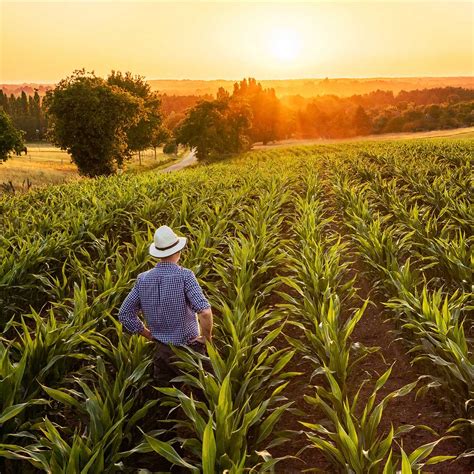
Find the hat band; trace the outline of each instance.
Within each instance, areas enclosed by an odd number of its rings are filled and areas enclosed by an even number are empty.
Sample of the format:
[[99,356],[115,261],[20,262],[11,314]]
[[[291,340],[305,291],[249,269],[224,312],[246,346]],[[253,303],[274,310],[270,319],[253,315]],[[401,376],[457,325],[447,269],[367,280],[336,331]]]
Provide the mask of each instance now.
[[175,246],[179,243],[179,239],[177,239],[173,244],[166,247],[157,247],[155,243],[155,248],[158,250],[163,251],[167,250]]

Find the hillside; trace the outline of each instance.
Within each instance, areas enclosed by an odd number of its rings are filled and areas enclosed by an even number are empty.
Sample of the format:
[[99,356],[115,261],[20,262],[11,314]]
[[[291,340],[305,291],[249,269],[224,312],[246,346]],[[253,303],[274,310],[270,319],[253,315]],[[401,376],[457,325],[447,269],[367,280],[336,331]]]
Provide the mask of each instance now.
[[[264,88],[274,88],[278,96],[297,95],[308,97],[325,94],[332,94],[343,96],[368,93],[380,89],[397,93],[402,90],[409,90],[450,86],[474,89],[474,77],[429,77],[385,78],[332,78],[318,79],[314,78],[302,79],[272,80],[259,80]],[[148,79],[152,89],[171,95],[196,95],[215,94],[220,86],[231,92],[234,84],[237,80],[188,80]],[[1,84],[0,87],[5,93],[19,95],[23,90],[28,94],[33,94],[36,87],[39,91],[40,95],[44,95],[48,89],[53,88],[53,84],[22,83],[24,84]]]

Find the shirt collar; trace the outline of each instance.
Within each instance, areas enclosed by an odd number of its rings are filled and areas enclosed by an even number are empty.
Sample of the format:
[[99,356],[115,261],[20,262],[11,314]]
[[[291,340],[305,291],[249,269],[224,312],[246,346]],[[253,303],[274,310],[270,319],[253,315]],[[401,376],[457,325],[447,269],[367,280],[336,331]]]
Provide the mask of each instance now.
[[177,267],[179,266],[175,263],[166,261],[159,261],[155,266],[155,268],[164,267]]

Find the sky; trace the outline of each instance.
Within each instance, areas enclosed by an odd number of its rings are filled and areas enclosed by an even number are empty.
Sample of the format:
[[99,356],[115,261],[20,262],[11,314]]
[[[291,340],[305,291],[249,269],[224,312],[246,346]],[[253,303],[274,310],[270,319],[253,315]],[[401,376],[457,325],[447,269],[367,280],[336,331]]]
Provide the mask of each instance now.
[[150,79],[238,79],[251,76],[260,80],[270,79],[338,77],[470,76],[474,74],[474,2],[438,1],[381,1],[257,2],[216,2],[102,1],[0,1],[0,83],[19,83],[26,82],[55,83],[81,67],[105,77],[111,70],[130,71]]

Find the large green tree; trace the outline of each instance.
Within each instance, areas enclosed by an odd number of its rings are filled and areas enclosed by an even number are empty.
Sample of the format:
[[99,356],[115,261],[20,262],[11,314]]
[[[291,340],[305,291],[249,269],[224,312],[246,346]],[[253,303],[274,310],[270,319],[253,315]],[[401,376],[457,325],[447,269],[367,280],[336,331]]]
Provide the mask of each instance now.
[[24,150],[25,146],[23,138],[23,134],[20,130],[16,129],[7,113],[0,107],[0,163],[7,160],[12,153],[20,154]]
[[145,115],[144,100],[120,87],[108,83],[103,79],[83,70],[77,70],[70,76],[60,81],[54,90],[48,92],[43,102],[49,117],[49,136],[53,143],[70,154],[80,173],[86,176],[110,175],[116,171],[131,154],[127,134],[130,128],[137,124]]
[[190,110],[188,114],[176,131],[176,139],[178,143],[191,146],[196,149],[196,155],[199,160],[204,160],[231,153],[239,152],[246,149],[249,145],[249,140],[248,136],[251,123],[251,110],[246,103],[226,97],[221,97],[220,99],[211,101],[203,100]]

